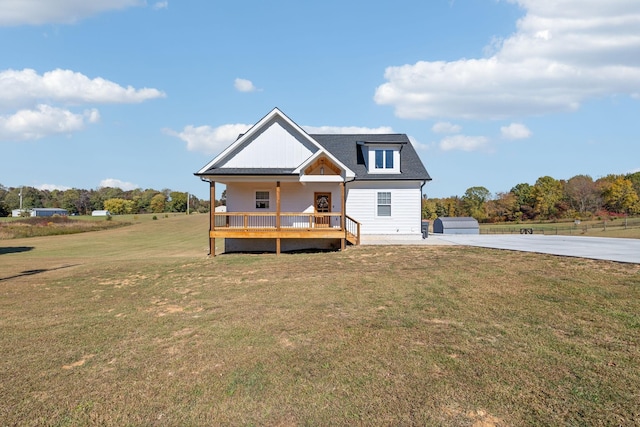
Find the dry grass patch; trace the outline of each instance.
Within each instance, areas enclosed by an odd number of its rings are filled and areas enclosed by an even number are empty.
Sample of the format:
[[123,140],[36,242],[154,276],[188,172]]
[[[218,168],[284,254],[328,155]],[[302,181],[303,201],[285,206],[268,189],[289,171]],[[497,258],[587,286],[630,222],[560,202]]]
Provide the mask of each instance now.
[[[502,425],[636,425],[640,420],[637,405],[640,380],[640,266],[484,249],[432,247],[357,247],[341,253],[281,255],[223,255],[210,260],[202,256],[138,257],[135,251],[101,260],[98,256],[76,267],[0,281],[0,347],[6,350],[0,363],[0,418],[5,424],[40,425],[144,424],[169,425],[253,424],[258,425]],[[1,260],[36,256],[33,251],[0,256]]]
[[34,217],[9,221],[0,221],[0,239],[13,239],[33,237],[73,234],[111,229],[128,225],[130,223],[119,221],[92,221],[72,219],[66,216],[53,216],[51,217]]

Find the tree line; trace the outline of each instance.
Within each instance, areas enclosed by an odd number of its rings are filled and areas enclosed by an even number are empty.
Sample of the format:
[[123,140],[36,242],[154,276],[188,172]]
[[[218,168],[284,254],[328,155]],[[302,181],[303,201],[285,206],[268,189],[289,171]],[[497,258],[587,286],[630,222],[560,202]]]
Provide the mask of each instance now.
[[493,195],[484,187],[479,186],[469,188],[462,196],[429,199],[424,196],[422,202],[422,217],[428,219],[434,219],[438,217],[471,216],[482,222],[504,222],[530,220],[586,219],[640,214],[640,172],[623,175],[610,175],[594,180],[588,175],[577,175],[567,180],[558,180],[548,176],[539,177],[534,184],[522,183],[516,185],[507,192],[500,192]]
[[65,209],[71,214],[90,215],[93,210],[108,210],[113,214],[161,213],[170,212],[186,212],[188,206],[190,212],[209,212],[211,203],[207,200],[202,200],[183,192],[173,191],[169,189],[158,190],[152,189],[145,189],[123,190],[119,188],[103,187],[93,190],[78,189],[58,190],[43,190],[28,186],[20,187],[6,187],[0,184],[0,217],[10,215],[13,209],[20,209],[20,192],[22,192],[22,209],[39,208],[60,208]]

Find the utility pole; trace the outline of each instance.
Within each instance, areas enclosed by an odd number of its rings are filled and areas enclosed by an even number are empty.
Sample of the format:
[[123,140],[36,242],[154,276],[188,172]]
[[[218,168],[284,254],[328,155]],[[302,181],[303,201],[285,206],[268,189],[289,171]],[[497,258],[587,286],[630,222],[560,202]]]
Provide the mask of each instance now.
[[23,201],[23,188],[21,185],[19,193],[20,201],[20,207],[19,205],[20,212],[22,215]]
[[190,195],[188,191],[187,193],[187,215],[191,214],[190,213]]

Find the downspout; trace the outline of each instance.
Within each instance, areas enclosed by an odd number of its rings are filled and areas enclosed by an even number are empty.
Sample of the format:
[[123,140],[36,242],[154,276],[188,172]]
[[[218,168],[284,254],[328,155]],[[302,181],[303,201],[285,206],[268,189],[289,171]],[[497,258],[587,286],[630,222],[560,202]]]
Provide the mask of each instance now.
[[423,180],[423,182],[420,188],[421,197],[420,198],[421,202],[420,209],[420,219],[419,230],[423,231],[422,230],[422,207],[423,191],[423,187],[426,185],[427,181],[428,180]]
[[[208,256],[215,256],[215,241],[212,245],[210,234],[212,230],[213,231],[215,210],[215,199],[211,200],[210,199],[209,228],[209,252]],[[204,182],[208,182],[210,187],[212,182],[211,180],[201,176],[200,179]],[[211,188],[210,189],[210,196],[211,194]]]
[[[344,194],[342,212],[343,219],[344,225],[343,223],[344,239],[346,245],[347,233],[347,226],[346,228],[347,220],[346,204],[347,190],[347,184],[356,180],[356,179],[355,175],[351,180],[346,180],[346,176],[344,182],[343,180]],[[359,240],[359,235],[358,238]]]

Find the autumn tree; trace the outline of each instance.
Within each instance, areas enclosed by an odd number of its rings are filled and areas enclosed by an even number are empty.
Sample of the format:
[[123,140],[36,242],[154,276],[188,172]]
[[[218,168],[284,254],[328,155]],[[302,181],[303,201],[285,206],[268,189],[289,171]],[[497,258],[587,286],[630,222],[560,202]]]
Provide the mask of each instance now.
[[436,208],[437,206],[436,201],[432,199],[429,199],[424,195],[421,202],[422,210],[421,209],[422,214],[421,215],[422,219],[430,219],[432,220],[437,218]]
[[604,201],[605,205],[609,211],[619,213],[635,213],[639,211],[639,198],[633,187],[632,181],[622,176],[618,176],[605,189],[603,193]]
[[626,178],[631,181],[633,187],[639,198],[640,196],[640,171],[633,173],[627,175]]
[[539,177],[532,189],[532,195],[534,202],[534,209],[537,215],[546,219],[555,217],[558,211],[557,204],[562,200],[563,194],[563,186],[561,182],[549,176]]
[[9,190],[1,184],[0,185],[0,217],[4,217],[8,216],[11,212],[6,203],[4,199]]
[[165,195],[163,193],[159,193],[152,197],[152,198],[150,202],[150,208],[152,213],[160,213],[164,212],[165,209],[166,199]]
[[170,192],[170,200],[168,206],[168,210],[172,212],[186,212],[187,208],[187,194],[183,192],[177,192],[173,191],[175,192]]
[[151,201],[153,197],[160,193],[156,190],[150,189],[146,189],[139,194],[139,198],[136,199],[139,211],[144,212],[152,212],[151,205]]
[[86,215],[91,213],[92,209],[90,198],[91,196],[91,192],[82,188],[79,192],[79,198],[76,204],[79,214]]
[[578,175],[569,179],[565,184],[565,193],[569,202],[571,207],[580,214],[584,214],[588,212],[593,212],[597,211],[602,201],[601,192],[596,184],[590,176],[586,175]]
[[492,222],[503,222],[516,220],[519,216],[518,215],[520,207],[514,194],[510,192],[501,192],[496,194],[496,197],[492,200],[488,201],[486,205],[488,220]]
[[123,214],[130,214],[134,212],[135,202],[131,200],[127,200],[119,198],[112,198],[104,201],[104,209],[116,215]]
[[467,188],[465,193],[462,197],[462,204],[466,213],[479,221],[481,221],[487,218],[485,207],[486,202],[490,200],[491,194],[485,187],[479,186]]
[[515,220],[521,220],[531,219],[535,216],[534,209],[535,201],[533,195],[533,187],[527,183],[520,183],[513,187],[509,192],[514,195],[516,200],[517,210],[515,214],[516,216]]
[[70,213],[80,213],[79,205],[80,197],[80,192],[76,189],[72,189],[65,191],[62,197],[62,203],[61,207],[65,209]]

